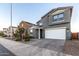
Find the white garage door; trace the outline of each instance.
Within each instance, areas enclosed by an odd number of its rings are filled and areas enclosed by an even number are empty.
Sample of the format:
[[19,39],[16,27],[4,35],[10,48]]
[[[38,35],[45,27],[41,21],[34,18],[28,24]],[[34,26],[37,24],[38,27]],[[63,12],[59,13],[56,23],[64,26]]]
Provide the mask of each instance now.
[[52,29],[54,28],[47,28],[49,29],[45,29],[45,38],[48,39],[66,39],[66,28],[58,28]]

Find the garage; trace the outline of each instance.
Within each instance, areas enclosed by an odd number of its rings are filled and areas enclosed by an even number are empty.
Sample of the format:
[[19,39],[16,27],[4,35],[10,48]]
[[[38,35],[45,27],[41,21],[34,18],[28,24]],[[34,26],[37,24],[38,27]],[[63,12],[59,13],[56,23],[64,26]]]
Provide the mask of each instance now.
[[58,39],[65,40],[66,38],[66,28],[49,28],[45,29],[45,38],[48,39]]

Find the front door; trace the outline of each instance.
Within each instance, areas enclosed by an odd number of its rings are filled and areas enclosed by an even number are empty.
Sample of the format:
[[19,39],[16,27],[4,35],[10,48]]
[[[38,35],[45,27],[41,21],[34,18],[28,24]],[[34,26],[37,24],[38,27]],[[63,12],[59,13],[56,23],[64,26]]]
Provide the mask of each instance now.
[[44,30],[40,29],[40,38],[43,38],[43,31]]

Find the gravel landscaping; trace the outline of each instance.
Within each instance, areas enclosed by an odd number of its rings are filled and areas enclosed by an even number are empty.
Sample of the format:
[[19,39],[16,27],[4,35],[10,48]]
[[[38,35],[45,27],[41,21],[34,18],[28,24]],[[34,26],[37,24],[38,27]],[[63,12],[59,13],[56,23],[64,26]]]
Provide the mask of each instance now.
[[65,42],[65,47],[64,45],[65,49],[64,47],[64,53],[65,53],[75,56],[79,56],[79,40],[69,40]]

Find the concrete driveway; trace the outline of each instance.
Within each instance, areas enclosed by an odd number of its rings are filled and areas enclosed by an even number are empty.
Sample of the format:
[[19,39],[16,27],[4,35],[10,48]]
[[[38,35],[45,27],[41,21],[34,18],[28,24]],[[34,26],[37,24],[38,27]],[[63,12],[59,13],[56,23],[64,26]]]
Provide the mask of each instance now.
[[65,54],[63,53],[64,45],[65,41],[63,40],[54,40],[40,39],[41,40],[37,39],[32,39],[31,41],[24,43],[10,40],[2,38],[0,38],[0,44],[1,44],[13,53],[18,56],[66,56],[69,54]]
[[52,39],[54,40],[50,39],[35,39],[33,40],[29,41],[31,42],[27,42],[29,45],[36,46],[40,48],[42,48],[55,51],[58,52],[62,52],[63,50],[65,41],[63,40],[56,40]]

